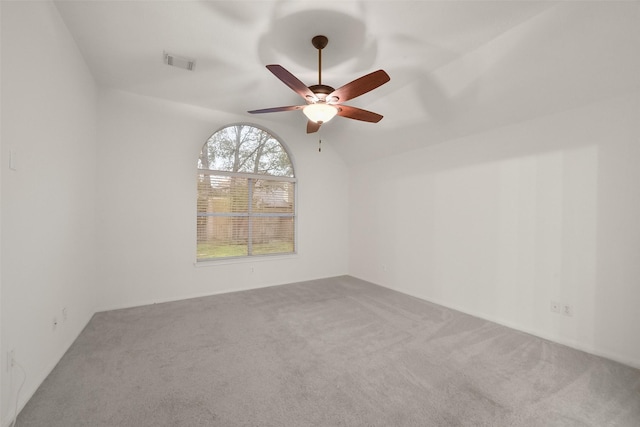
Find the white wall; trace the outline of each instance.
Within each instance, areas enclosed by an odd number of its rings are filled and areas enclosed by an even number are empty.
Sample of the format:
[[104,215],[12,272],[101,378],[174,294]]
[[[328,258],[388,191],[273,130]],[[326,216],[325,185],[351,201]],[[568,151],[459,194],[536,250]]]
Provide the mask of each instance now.
[[[4,342],[4,334],[2,328],[3,311],[2,310],[3,301],[2,296],[2,245],[0,244],[0,354],[4,354],[3,340]],[[0,424],[2,424],[4,419],[2,406],[4,401],[4,394],[5,392],[3,384],[5,383],[6,370],[0,367]],[[2,241],[2,187],[1,172],[0,175],[0,242]],[[2,58],[1,35],[1,29],[0,31],[0,101],[2,98]],[[2,132],[0,131],[0,165],[3,165],[3,154],[4,150],[2,144]],[[2,126],[2,102],[0,102],[0,129]],[[0,26],[2,21],[2,6],[0,3]],[[0,355],[0,366],[2,362],[7,363]]]
[[[21,404],[32,394],[89,320],[94,311],[95,238],[96,94],[94,82],[76,46],[51,2],[2,2],[2,159],[2,197],[2,346],[2,370],[6,369],[6,353],[14,348],[17,361],[26,369],[27,378],[21,394]],[[6,423],[12,413],[16,384],[23,377],[15,370],[14,389],[9,389],[9,374],[3,371],[1,419]],[[9,169],[8,157],[11,150],[17,154],[16,170]],[[62,310],[67,307],[68,317],[64,321]],[[60,322],[53,330],[53,317]]]
[[247,121],[247,114],[235,116],[113,90],[102,90],[100,96],[98,165],[98,231],[99,271],[101,293],[99,309],[115,308],[346,274],[348,262],[347,168],[327,143],[318,154],[317,137],[309,137],[298,129],[269,129],[284,141],[292,155],[298,180],[298,255],[236,262],[218,262],[206,267],[194,267],[196,232],[196,163],[202,146],[213,133],[228,124]]
[[[638,332],[640,321],[640,256],[640,192],[637,185],[640,181],[640,93],[636,92],[579,108],[482,133],[353,168],[350,175],[350,274],[355,276],[453,308],[640,367],[640,343]],[[568,317],[549,312],[551,300],[573,305],[574,316]],[[419,131],[398,137],[420,139]]]

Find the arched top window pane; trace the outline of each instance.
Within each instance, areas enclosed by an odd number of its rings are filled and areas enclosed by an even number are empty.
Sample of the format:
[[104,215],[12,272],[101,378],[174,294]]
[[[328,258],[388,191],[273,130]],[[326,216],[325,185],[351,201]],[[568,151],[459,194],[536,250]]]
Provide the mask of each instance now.
[[203,147],[198,162],[198,168],[202,170],[209,170],[289,177],[294,177],[294,172],[291,160],[283,145],[269,132],[251,125],[243,124],[234,124],[226,127],[214,133]]

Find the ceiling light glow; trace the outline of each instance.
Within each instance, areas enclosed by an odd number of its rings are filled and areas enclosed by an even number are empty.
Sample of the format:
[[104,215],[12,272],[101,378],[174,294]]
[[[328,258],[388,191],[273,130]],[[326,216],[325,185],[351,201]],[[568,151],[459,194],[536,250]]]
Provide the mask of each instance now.
[[332,119],[338,112],[338,108],[332,105],[326,104],[327,103],[317,102],[319,103],[310,104],[304,107],[303,112],[307,117],[310,120],[316,123],[325,123]]

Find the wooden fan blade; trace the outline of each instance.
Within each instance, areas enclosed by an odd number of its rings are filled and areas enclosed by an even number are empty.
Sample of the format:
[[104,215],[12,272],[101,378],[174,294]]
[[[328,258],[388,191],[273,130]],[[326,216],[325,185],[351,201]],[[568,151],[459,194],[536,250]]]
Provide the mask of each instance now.
[[307,125],[307,134],[317,132],[320,128],[321,124],[308,120]]
[[283,67],[279,65],[267,65],[266,68],[270,71],[279,79],[289,87],[301,96],[304,100],[315,99],[315,94],[302,82],[296,77],[288,71]]
[[[337,103],[341,103],[362,95],[390,81],[389,75],[384,70],[378,70],[350,82],[337,89],[326,97],[328,102]],[[332,99],[337,97],[337,100]]]
[[303,106],[284,106],[282,107],[277,107],[262,109],[248,111],[248,113],[254,114],[278,112],[287,111],[299,110],[305,107]]
[[369,111],[358,108],[345,105],[339,105],[337,115],[347,118],[352,119],[368,122],[376,123],[380,121],[383,117],[382,115]]

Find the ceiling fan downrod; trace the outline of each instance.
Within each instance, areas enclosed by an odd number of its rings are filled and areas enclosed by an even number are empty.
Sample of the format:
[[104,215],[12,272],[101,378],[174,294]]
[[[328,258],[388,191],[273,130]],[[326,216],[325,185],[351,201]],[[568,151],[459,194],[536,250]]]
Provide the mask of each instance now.
[[330,101],[326,96],[336,91],[333,87],[322,84],[322,49],[328,45],[328,38],[323,35],[317,35],[312,38],[312,44],[318,51],[318,84],[307,87],[314,93],[313,103],[324,103],[328,101],[334,102],[338,102],[338,97],[332,97]]
[[322,50],[328,43],[328,37],[321,35],[317,35],[312,38],[312,44],[318,51],[318,86],[322,86],[322,76],[321,72],[322,68]]

